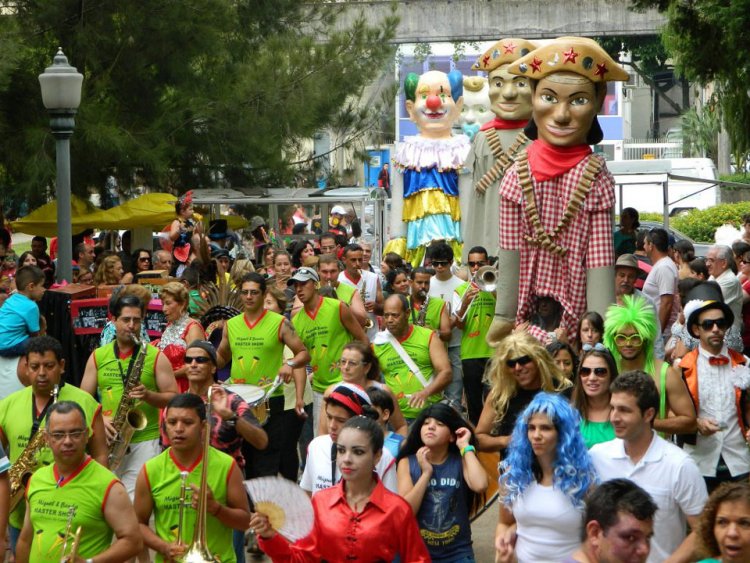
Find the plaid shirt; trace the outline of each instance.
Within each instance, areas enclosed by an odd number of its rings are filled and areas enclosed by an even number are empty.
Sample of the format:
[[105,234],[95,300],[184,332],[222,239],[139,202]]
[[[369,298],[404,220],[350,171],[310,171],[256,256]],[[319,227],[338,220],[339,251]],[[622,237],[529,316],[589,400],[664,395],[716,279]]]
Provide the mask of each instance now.
[[[532,235],[533,231],[525,209],[526,205],[517,173],[517,164],[513,164],[504,177],[499,189],[500,198],[499,217],[499,244],[501,249],[520,250],[520,276],[517,321],[519,323],[530,318],[534,312],[536,297],[551,296],[563,306],[563,314],[560,326],[565,329],[571,339],[575,338],[578,320],[586,310],[586,269],[614,265],[611,211],[615,204],[614,179],[605,166],[595,179],[583,205],[568,227],[555,241],[568,251],[562,258],[529,243],[523,238],[524,234]],[[533,181],[534,193],[542,225],[546,232],[552,232],[563,216],[571,195],[575,191],[589,158],[602,158],[593,154],[584,159],[568,172],[544,182]],[[531,333],[542,341],[546,341],[546,332],[533,326]]]

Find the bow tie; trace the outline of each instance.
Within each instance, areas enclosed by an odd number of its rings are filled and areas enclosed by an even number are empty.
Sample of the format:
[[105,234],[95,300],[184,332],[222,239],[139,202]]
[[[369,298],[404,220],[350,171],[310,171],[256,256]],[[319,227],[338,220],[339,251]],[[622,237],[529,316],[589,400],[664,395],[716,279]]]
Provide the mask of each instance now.
[[715,366],[721,366],[729,364],[729,360],[730,359],[725,356],[713,356],[708,359],[710,365]]

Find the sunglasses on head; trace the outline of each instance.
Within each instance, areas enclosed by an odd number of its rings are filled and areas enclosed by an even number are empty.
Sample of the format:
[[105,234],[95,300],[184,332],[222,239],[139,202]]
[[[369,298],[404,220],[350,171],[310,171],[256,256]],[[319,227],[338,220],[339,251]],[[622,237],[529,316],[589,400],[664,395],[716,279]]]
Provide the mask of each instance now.
[[598,377],[604,377],[608,375],[608,368],[600,367],[593,368],[587,367],[581,367],[579,370],[580,375],[585,377],[588,376],[592,373]]
[[725,330],[730,326],[726,318],[723,317],[718,319],[707,319],[703,321],[696,323],[699,327],[706,331],[711,330],[714,325],[720,330]]
[[211,361],[211,358],[206,356],[185,356],[185,364],[189,365],[190,364],[194,362],[196,362],[199,364],[205,364]]
[[532,357],[525,355],[520,357],[506,360],[506,365],[512,369],[517,366],[515,365],[524,366],[532,362]]

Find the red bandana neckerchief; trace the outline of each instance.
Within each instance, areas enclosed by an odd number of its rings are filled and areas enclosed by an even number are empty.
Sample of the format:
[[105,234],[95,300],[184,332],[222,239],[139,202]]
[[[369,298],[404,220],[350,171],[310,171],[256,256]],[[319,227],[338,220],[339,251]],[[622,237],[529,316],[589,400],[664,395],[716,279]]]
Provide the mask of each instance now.
[[586,144],[569,147],[554,146],[540,139],[535,139],[527,148],[528,158],[531,174],[536,181],[543,182],[568,172],[593,151]]
[[483,131],[490,129],[523,129],[527,124],[529,120],[508,120],[496,118],[481,126],[480,130]]

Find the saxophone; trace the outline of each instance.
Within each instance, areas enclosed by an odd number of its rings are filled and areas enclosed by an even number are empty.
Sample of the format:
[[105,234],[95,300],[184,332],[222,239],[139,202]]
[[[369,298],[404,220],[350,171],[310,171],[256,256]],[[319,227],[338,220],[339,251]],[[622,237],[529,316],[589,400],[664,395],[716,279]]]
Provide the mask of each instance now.
[[[361,298],[362,298],[363,304],[366,303],[366,292],[365,281],[362,270],[359,270],[361,286],[359,290]],[[367,317],[364,328],[367,330],[371,329],[375,325],[372,319],[369,315],[369,313],[366,313]]]
[[423,291],[418,292],[424,296],[424,301],[421,308],[418,316],[415,322],[417,326],[423,327],[425,326],[427,311],[430,299],[429,295]]
[[121,399],[112,421],[114,427],[116,431],[116,436],[109,445],[108,463],[110,471],[115,471],[120,464],[127,451],[134,432],[145,428],[147,424],[146,415],[140,410],[136,408],[136,400],[129,396],[133,388],[140,384],[140,380],[147,352],[148,344],[143,344],[137,336],[131,335],[136,345],[140,347],[136,357],[125,382]]
[[[31,475],[42,465],[37,459],[37,455],[47,444],[44,430],[40,426],[27,445],[21,454],[16,460],[8,472],[10,488],[10,513],[14,510],[23,499],[27,482]],[[53,403],[57,402],[59,391],[59,386],[55,385],[52,393]]]

